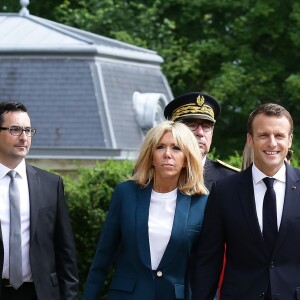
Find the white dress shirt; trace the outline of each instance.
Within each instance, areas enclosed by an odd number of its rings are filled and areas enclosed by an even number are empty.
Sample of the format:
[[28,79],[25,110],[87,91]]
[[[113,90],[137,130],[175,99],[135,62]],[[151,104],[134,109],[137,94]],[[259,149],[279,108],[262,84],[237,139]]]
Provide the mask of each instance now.
[[[259,223],[262,232],[262,228],[263,202],[265,193],[267,189],[262,179],[268,176],[263,173],[256,167],[253,162],[252,170],[252,174],[254,191],[256,210]],[[274,184],[274,188],[276,195],[277,220],[278,231],[279,230],[282,216],[284,201],[285,192],[286,178],[286,167],[284,163],[279,171],[271,178],[275,178]]]
[[153,190],[152,191],[150,203],[148,224],[149,238],[151,261],[152,270],[156,270],[161,260],[166,248],[170,238],[173,225],[174,216],[175,212],[177,195],[177,189],[167,193],[158,193]]
[[[26,170],[25,159],[14,169],[17,173],[16,178],[20,194],[20,204],[21,226],[21,234],[22,256],[22,265],[23,281],[26,282],[32,281],[32,277],[29,258],[30,230],[30,209],[29,194]],[[0,163],[0,216],[2,236],[3,240],[4,252],[4,262],[2,274],[2,278],[9,279],[9,242],[10,220],[9,188],[10,178],[7,174],[10,170],[10,169]]]

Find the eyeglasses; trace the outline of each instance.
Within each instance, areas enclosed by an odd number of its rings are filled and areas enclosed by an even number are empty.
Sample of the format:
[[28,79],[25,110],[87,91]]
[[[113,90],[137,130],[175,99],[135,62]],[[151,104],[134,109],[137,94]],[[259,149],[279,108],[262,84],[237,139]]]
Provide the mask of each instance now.
[[10,134],[13,136],[21,136],[24,130],[26,136],[31,137],[35,135],[36,131],[36,129],[33,129],[29,127],[11,126],[9,127],[0,127],[0,130],[9,130]]
[[194,131],[198,129],[200,125],[201,127],[204,132],[208,132],[212,130],[214,128],[214,124],[213,123],[205,122],[201,123],[195,122],[186,122],[185,124],[188,126],[190,130]]

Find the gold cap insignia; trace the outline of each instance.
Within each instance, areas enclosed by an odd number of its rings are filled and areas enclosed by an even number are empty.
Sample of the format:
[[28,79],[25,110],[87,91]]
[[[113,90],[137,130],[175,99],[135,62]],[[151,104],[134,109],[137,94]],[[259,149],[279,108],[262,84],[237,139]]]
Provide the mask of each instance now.
[[215,123],[219,115],[220,111],[220,106],[218,102],[212,96],[205,94],[197,92],[193,92],[185,94],[178,97],[173,100],[165,107],[164,114],[167,119],[175,121],[182,119],[194,118],[201,119],[205,119]]
[[196,100],[196,103],[200,106],[202,106],[204,104],[205,100],[203,96],[201,95],[202,96],[199,95]]

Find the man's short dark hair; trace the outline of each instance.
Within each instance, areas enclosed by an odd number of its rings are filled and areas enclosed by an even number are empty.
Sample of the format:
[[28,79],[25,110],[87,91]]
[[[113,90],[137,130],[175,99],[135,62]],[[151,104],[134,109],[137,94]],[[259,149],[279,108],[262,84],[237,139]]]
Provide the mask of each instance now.
[[19,111],[23,112],[27,112],[27,109],[25,105],[21,103],[15,102],[0,102],[0,125],[2,125],[4,121],[4,114],[10,112],[15,112]]
[[277,104],[271,103],[267,103],[259,106],[253,111],[251,113],[249,116],[247,126],[247,131],[252,137],[253,133],[253,131],[252,124],[253,126],[253,121],[257,115],[262,114],[267,115],[265,116],[270,116],[279,117],[277,118],[283,117],[283,116],[287,118],[290,124],[290,134],[294,133],[293,132],[293,120],[289,112],[283,107]]

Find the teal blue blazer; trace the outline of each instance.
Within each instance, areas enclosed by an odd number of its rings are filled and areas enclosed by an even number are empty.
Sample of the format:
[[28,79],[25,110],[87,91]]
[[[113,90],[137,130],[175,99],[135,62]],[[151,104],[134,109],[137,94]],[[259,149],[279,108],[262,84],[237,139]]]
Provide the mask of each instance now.
[[170,240],[157,270],[152,270],[148,234],[148,217],[152,185],[142,188],[132,181],[127,181],[117,185],[112,197],[108,214],[102,230],[94,258],[88,276],[84,291],[83,300],[99,300],[100,296],[109,268],[113,266],[115,270],[113,278],[109,288],[107,299],[112,300],[149,300],[160,299],[164,300],[185,299],[190,299],[188,281],[188,267],[193,249],[198,239],[201,229],[204,211],[207,199],[206,195],[187,196],[178,191],[176,208]]

